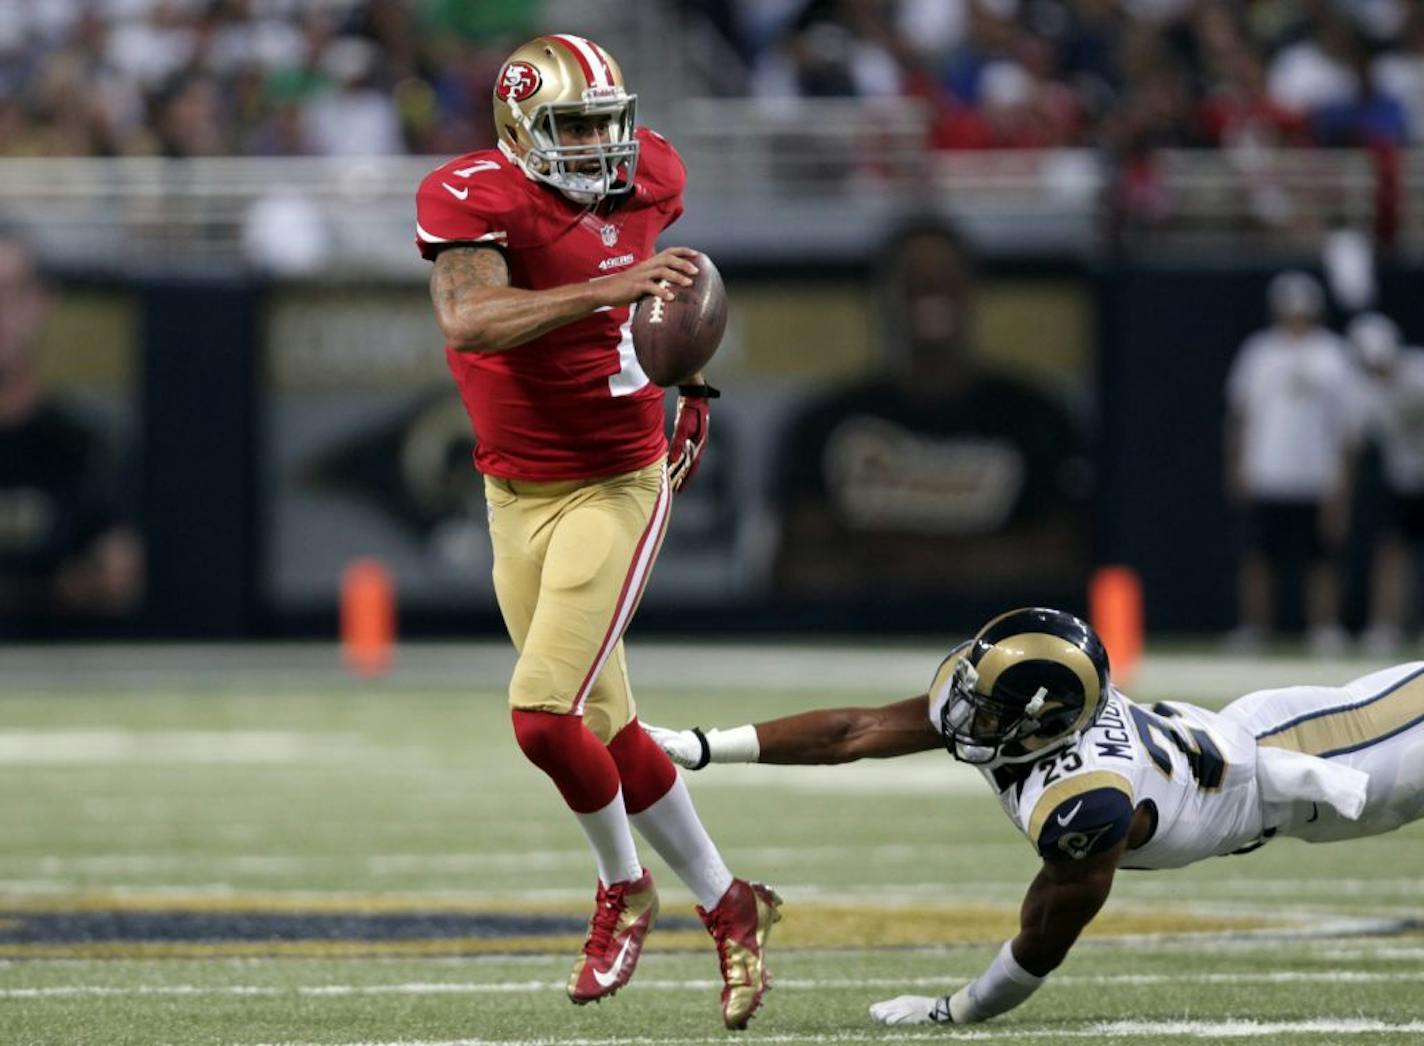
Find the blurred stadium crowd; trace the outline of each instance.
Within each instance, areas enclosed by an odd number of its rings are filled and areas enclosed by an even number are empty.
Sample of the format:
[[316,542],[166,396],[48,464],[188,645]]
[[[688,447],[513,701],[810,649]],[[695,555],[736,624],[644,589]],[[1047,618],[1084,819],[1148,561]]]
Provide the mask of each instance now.
[[527,0],[113,0],[37,0],[0,4],[0,153],[12,155],[354,155],[461,152],[488,134],[488,90],[511,38],[534,34],[539,4]]
[[[1384,148],[1424,141],[1424,6],[1404,0],[677,0],[692,67],[702,76],[701,93],[771,97],[915,97],[932,110],[931,144],[946,149],[1099,146],[1123,156],[1158,147],[1280,143]],[[489,137],[487,95],[500,62],[512,44],[536,34],[549,18],[548,0],[31,0],[0,4],[0,155],[349,155],[459,152]]]
[[926,98],[935,109],[934,144],[947,148],[1004,148],[1094,145],[1122,151],[1142,146],[1204,146],[1226,144],[1244,138],[1329,145],[1397,144],[1424,139],[1424,10],[1400,0],[1313,0],[913,0],[812,0],[770,45],[743,51],[755,70],[751,83],[758,92],[798,91],[807,94],[906,94]]

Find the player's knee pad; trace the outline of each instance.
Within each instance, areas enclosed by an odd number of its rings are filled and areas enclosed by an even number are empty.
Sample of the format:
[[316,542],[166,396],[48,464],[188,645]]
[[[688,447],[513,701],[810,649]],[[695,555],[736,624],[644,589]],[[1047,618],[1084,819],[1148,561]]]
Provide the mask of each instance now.
[[546,655],[527,650],[518,659],[509,684],[509,705],[515,709],[563,712],[571,711],[570,684],[555,662]]
[[564,751],[578,744],[573,731],[579,724],[577,717],[547,712],[516,709],[510,714],[517,743],[530,762],[542,769],[557,766]]
[[586,813],[601,809],[617,796],[620,784],[616,765],[604,747],[584,726],[580,718],[573,715],[515,709],[511,714],[516,740],[527,758],[551,778],[569,806],[577,812]]
[[646,733],[635,718],[609,744],[608,749],[616,765],[622,785],[625,807],[630,815],[642,812],[662,798],[673,786],[677,779],[677,771],[670,759]]

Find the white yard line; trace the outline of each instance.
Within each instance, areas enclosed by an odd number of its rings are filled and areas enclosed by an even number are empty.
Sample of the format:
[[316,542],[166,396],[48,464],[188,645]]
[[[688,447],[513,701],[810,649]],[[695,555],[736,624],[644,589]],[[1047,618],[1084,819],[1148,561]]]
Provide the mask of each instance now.
[[[179,851],[73,856],[0,856],[0,869],[57,874],[68,872],[138,873],[161,872],[193,867],[279,872],[352,866],[353,858],[345,855],[322,856],[288,855],[216,855]],[[393,876],[415,872],[452,872],[490,870],[520,871],[590,865],[590,852],[586,849],[462,852],[435,854],[393,853],[355,857],[374,875]],[[728,847],[725,852],[739,860],[781,863],[834,861],[849,858],[876,864],[916,864],[931,856],[948,854],[955,848],[948,844],[926,846],[899,843],[867,847],[834,846],[798,847]],[[910,891],[917,893],[945,892],[942,884],[911,884]],[[1003,883],[984,882],[982,887],[1003,889]],[[881,894],[888,888],[882,884],[874,890]],[[956,892],[971,892],[961,883]]]
[[[587,865],[590,860],[587,849],[543,849],[526,851],[458,852],[438,854],[380,853],[360,857],[253,854],[214,855],[182,851],[114,853],[68,857],[52,855],[0,855],[0,873],[7,872],[22,882],[18,887],[0,877],[0,887],[20,888],[28,881],[47,887],[65,873],[89,872],[138,874],[201,867],[205,870],[284,873],[350,866],[355,859],[374,875],[395,876],[409,872],[544,869]],[[1304,897],[1351,898],[1411,897],[1424,895],[1424,880],[1418,877],[1233,879],[1188,881],[1171,877],[1158,881],[1128,873],[1116,880],[1114,897],[1120,902],[1139,897],[1197,898],[1208,901],[1223,898],[1284,898],[1296,904]],[[840,884],[799,883],[781,891],[790,896],[823,902],[864,904],[867,895],[899,903],[982,901],[1004,899],[1016,902],[1022,895],[1023,885],[996,880],[958,880],[950,884],[939,882]],[[847,857],[877,865],[912,864],[956,850],[953,844],[892,843],[866,847],[728,847],[725,852],[740,861],[783,862],[836,860]],[[490,890],[457,891],[460,898],[484,897],[516,903],[521,899],[578,899],[587,896],[584,890]],[[180,884],[155,885],[154,890],[184,890]]]
[[1424,894],[1424,878],[1357,878],[1337,879],[1326,876],[1310,879],[1228,879],[1212,882],[1199,881],[1155,882],[1132,878],[1128,876],[1117,882],[1126,887],[1123,895],[1181,896],[1188,893],[1248,897],[1285,897],[1295,899],[1293,895],[1303,893],[1326,893],[1338,897],[1372,897],[1382,894],[1409,896]]
[[[1379,878],[1334,878],[1324,875],[1314,878],[1241,880],[1191,880],[1167,874],[1159,880],[1126,870],[1114,882],[1114,898],[1130,900],[1133,896],[1214,899],[1216,895],[1254,900],[1259,897],[1282,898],[1289,903],[1298,902],[1300,895],[1338,897],[1371,898],[1380,894],[1406,896],[1424,894],[1424,881],[1417,877]],[[889,883],[833,886],[801,883],[795,884],[794,891],[823,901],[842,897],[862,904],[864,894],[957,900],[967,897],[982,899],[993,896],[1008,896],[1016,900],[1023,895],[1023,884],[1018,882],[957,880],[953,882]],[[857,855],[866,851],[848,848],[844,852]]]
[[1383,946],[1376,950],[1357,948],[1332,948],[1321,950],[1318,957],[1335,961],[1375,961],[1379,960],[1392,961],[1424,962],[1424,947],[1400,946]]
[[[166,899],[178,904],[191,897],[216,898],[228,897],[235,900],[270,899],[287,903],[298,900],[307,900],[323,904],[348,902],[353,910],[358,910],[370,897],[369,893],[239,886],[223,881],[183,883],[117,882],[110,879],[97,883],[71,878],[0,880],[0,907],[8,900],[28,900],[30,893],[82,895],[97,893],[107,896],[159,901]],[[426,904],[437,909],[442,904],[488,904],[506,911],[519,911],[521,904],[538,903],[591,902],[591,891],[586,887],[528,889],[517,893],[510,889],[469,890],[459,889],[402,890],[383,892],[382,896]],[[674,887],[664,892],[660,885],[660,898],[692,896]]]
[[137,730],[124,728],[91,727],[79,729],[0,730],[0,766],[71,766],[128,764],[207,765],[304,764],[316,761],[359,758],[371,749],[358,735],[261,730]]
[[[333,997],[338,996],[532,994],[562,991],[565,981],[526,980],[489,982],[413,982],[365,985],[340,984],[287,987],[239,985],[220,986],[184,985],[142,985],[129,987],[85,985],[0,989],[0,999],[135,996],[183,996],[204,995]],[[1271,973],[1064,975],[1053,978],[1053,983],[1062,986],[1130,987],[1169,984],[1218,985],[1344,983],[1354,984],[1424,982],[1424,971],[1380,972],[1354,971],[1283,971]],[[777,978],[776,990],[837,990],[939,988],[974,977],[975,971],[965,971],[928,977],[833,979]],[[711,979],[638,979],[638,990],[669,991],[704,991],[719,988],[722,982]]]
[[[983,1041],[1009,1037],[1043,1039],[1099,1039],[1127,1036],[1167,1037],[1215,1040],[1239,1038],[1271,1038],[1289,1034],[1303,1035],[1424,1034],[1424,1022],[1392,1023],[1366,1019],[1320,1019],[1289,1022],[1225,1021],[1177,1021],[1169,1022],[1127,1021],[1098,1023],[1079,1028],[1027,1028],[1002,1026],[981,1030],[937,1028],[913,1032],[852,1032],[833,1034],[777,1034],[753,1037],[757,1043],[815,1043],[838,1044],[900,1042]],[[338,1046],[700,1046],[704,1044],[725,1044],[729,1040],[725,1035],[713,1037],[675,1037],[555,1038],[516,1040],[492,1039],[366,1041],[343,1043]],[[327,1044],[286,1042],[264,1046],[331,1046]]]

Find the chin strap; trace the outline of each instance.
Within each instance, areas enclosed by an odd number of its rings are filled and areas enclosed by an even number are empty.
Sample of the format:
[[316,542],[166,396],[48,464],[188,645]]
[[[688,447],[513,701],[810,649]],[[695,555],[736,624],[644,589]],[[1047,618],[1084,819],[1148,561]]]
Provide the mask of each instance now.
[[521,155],[502,137],[496,144],[510,162],[517,166],[527,179],[549,186],[564,195],[573,202],[585,206],[593,206],[603,198],[594,193],[568,189],[541,176],[532,169],[528,161],[528,154]]
[[530,170],[526,164],[524,159],[502,136],[497,143],[498,148],[508,160],[512,163],[531,181],[539,180]]

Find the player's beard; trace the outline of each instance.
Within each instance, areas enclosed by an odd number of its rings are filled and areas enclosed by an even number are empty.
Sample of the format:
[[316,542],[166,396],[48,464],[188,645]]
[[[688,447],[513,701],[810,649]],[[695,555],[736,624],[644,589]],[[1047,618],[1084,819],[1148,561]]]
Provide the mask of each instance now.
[[588,161],[578,164],[566,177],[574,184],[558,186],[560,192],[572,201],[585,206],[592,206],[604,199],[619,182],[620,169],[610,169],[605,182],[603,163],[599,161]]

